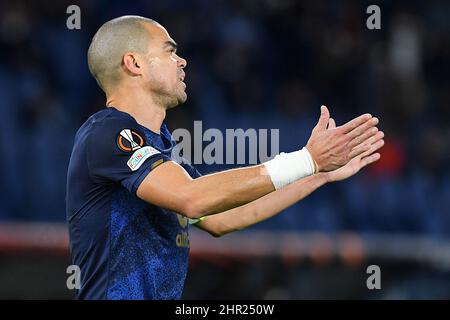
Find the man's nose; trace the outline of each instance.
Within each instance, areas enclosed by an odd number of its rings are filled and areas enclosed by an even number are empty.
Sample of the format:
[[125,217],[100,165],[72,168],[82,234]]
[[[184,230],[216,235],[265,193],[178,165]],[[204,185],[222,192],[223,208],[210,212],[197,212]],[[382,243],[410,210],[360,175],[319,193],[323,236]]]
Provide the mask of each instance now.
[[179,63],[178,61],[179,67],[184,68],[187,66],[187,61],[184,59],[180,57],[179,58]]

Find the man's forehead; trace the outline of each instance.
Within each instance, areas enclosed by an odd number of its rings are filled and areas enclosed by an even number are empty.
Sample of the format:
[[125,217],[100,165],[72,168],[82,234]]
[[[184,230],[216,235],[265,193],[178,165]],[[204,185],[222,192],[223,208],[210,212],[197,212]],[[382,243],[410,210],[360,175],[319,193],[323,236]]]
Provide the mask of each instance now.
[[152,40],[152,42],[156,42],[155,41],[159,42],[163,45],[167,43],[167,42],[171,42],[175,43],[175,42],[170,36],[167,31],[164,27],[157,23],[146,23],[146,27],[150,33],[150,36]]

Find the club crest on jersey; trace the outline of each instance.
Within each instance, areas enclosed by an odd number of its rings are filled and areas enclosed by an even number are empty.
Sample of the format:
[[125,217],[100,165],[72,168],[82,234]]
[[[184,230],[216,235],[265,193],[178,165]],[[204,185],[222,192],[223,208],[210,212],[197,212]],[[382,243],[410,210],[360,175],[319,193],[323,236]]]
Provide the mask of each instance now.
[[136,132],[130,129],[123,129],[119,134],[117,140],[117,144],[120,150],[126,152],[133,152],[143,147],[144,143],[144,140],[142,136]]
[[138,170],[147,159],[152,156],[156,154],[161,153],[159,151],[154,148],[150,146],[145,146],[135,151],[127,163],[128,167],[133,171],[134,171]]

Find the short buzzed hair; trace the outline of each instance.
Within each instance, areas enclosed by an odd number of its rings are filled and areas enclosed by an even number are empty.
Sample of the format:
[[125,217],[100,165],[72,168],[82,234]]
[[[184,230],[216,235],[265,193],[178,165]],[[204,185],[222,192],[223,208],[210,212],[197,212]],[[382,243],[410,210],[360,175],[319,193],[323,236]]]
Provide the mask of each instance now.
[[106,92],[106,88],[111,84],[117,83],[120,78],[120,71],[123,57],[126,52],[132,52],[145,53],[148,49],[148,42],[150,38],[150,34],[143,24],[148,23],[152,23],[157,24],[157,22],[151,19],[139,16],[122,16],[109,21],[103,24],[96,33],[93,38],[88,50],[88,63],[90,71],[102,89]]

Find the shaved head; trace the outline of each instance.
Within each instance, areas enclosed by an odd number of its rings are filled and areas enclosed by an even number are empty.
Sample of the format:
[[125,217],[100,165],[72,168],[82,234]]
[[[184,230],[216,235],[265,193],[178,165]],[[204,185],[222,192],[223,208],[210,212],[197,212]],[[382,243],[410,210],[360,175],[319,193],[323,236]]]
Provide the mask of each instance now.
[[123,16],[107,22],[101,26],[94,36],[88,50],[88,59],[89,69],[106,95],[107,105],[117,104],[125,99],[129,105],[138,103],[133,101],[147,101],[147,105],[158,105],[167,110],[182,103],[187,99],[184,69],[188,62],[177,54],[177,45],[165,28],[154,20],[138,16]]
[[151,35],[146,25],[150,24],[159,25],[156,21],[146,18],[138,16],[123,16],[109,21],[103,24],[94,36],[88,50],[88,63],[90,71],[97,81],[101,88],[105,91],[120,80],[123,55],[128,52],[145,53],[148,49]]

